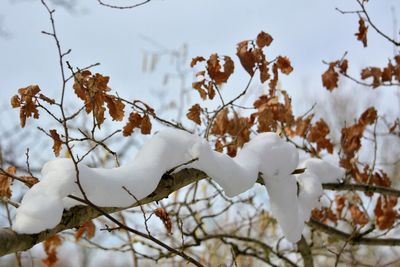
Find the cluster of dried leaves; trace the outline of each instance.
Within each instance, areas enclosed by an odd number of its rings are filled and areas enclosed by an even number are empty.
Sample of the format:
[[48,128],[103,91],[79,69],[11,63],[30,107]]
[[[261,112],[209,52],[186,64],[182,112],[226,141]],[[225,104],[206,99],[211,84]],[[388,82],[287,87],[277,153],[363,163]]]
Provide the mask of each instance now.
[[21,88],[17,91],[19,95],[14,95],[11,99],[11,104],[13,108],[20,108],[20,124],[22,128],[25,127],[27,118],[32,117],[35,119],[39,119],[39,113],[38,108],[40,104],[39,99],[44,101],[50,104],[55,104],[55,100],[49,98],[39,92],[41,91],[38,85],[31,85],[25,88]]
[[[209,58],[207,61],[204,57],[197,57],[193,58],[190,64],[192,68],[200,62],[206,61],[206,71],[200,71],[196,73],[196,77],[200,77],[200,80],[192,83],[193,88],[197,90],[203,100],[207,100],[207,96],[211,100],[216,96],[216,90],[219,90],[218,85],[222,84],[227,82],[229,78],[234,71],[234,62],[229,56],[225,56],[221,57],[214,53]],[[224,62],[223,66],[221,66],[221,60],[225,61]]]
[[[257,125],[257,132],[276,131],[281,128],[282,124],[287,125],[291,124],[293,120],[291,105],[291,100],[285,91],[280,90],[279,94],[284,97],[279,97],[276,89],[279,77],[278,70],[287,75],[291,73],[293,69],[288,58],[283,56],[279,56],[272,61],[268,61],[263,49],[267,47],[272,43],[273,39],[268,33],[260,32],[255,40],[246,40],[238,43],[236,54],[242,66],[252,79],[258,70],[260,74],[260,81],[264,83],[269,80],[269,95],[262,95],[253,105],[257,112],[252,113],[249,117],[242,116],[237,112],[226,104],[216,111],[212,120],[208,118],[200,104],[196,104],[191,107],[187,113],[187,118],[199,125],[202,124],[202,114],[204,114],[204,121],[208,124],[211,130],[210,133],[216,137],[215,142],[215,147],[217,151],[222,152],[225,148],[227,154],[231,156],[235,156],[237,152],[245,143],[249,141],[251,129],[254,125]],[[206,70],[199,71],[196,75],[202,79],[193,83],[193,88],[200,93],[200,97],[204,100],[209,99],[213,99],[216,93],[220,90],[218,86],[222,83],[226,83],[234,70],[234,61],[228,56],[220,57],[216,54],[212,54],[207,61],[203,56],[194,57],[191,63],[191,67],[195,66],[200,62],[206,62]],[[221,63],[222,58],[224,60],[223,69]],[[272,63],[272,71],[268,68]]]
[[80,99],[84,101],[86,112],[89,113],[93,112],[94,117],[99,128],[105,119],[105,114],[106,109],[105,104],[107,106],[109,113],[113,120],[118,121],[123,120],[124,116],[124,108],[125,106],[121,99],[115,96],[107,93],[112,89],[108,87],[109,77],[96,73],[94,76],[89,70],[85,70],[74,74],[75,80],[73,87],[76,94]]
[[9,166],[8,168],[4,170],[0,167],[0,197],[4,197],[8,199],[10,199],[12,195],[12,188],[13,180],[17,179],[23,183],[30,188],[31,187],[38,182],[37,178],[30,175],[26,175],[16,176],[17,170],[18,169],[14,166]]
[[242,147],[246,143],[250,140],[250,129],[252,125],[249,118],[245,117],[241,117],[238,113],[232,110],[232,118],[227,117],[230,109],[226,108],[219,112],[215,119],[211,129],[211,134],[216,137],[215,146],[215,150],[219,152],[223,152],[225,147],[228,155],[232,157],[236,155],[238,149]]
[[[359,81],[360,84],[370,86],[375,89],[383,85],[391,85],[395,82],[400,82],[400,55],[395,55],[393,60],[389,59],[387,66],[382,68],[376,67],[367,67],[362,69],[360,75],[361,80],[366,80],[372,77],[372,81],[370,84],[366,84]],[[348,67],[348,59],[343,59],[328,63],[328,68],[322,75],[322,82],[324,87],[330,91],[331,91],[338,87],[339,74],[350,77],[347,73]]]

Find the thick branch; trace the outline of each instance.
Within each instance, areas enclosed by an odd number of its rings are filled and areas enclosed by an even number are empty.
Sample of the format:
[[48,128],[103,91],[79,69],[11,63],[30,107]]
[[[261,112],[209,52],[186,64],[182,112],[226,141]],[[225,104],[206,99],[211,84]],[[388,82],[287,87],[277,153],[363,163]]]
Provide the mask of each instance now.
[[313,219],[311,219],[308,223],[309,226],[320,231],[324,232],[330,236],[336,237],[337,239],[348,242],[349,244],[358,245],[381,246],[400,246],[400,239],[390,238],[383,238],[363,237],[360,235],[349,234],[339,230],[335,228],[324,224]]
[[[4,228],[0,229],[0,256],[29,249],[35,245],[60,232],[69,229],[80,226],[85,222],[98,217],[102,214],[89,206],[76,206],[64,212],[61,222],[57,226],[52,229],[41,232],[37,234],[19,234],[8,228]],[[141,205],[161,200],[173,192],[189,184],[207,177],[205,173],[194,169],[184,169],[176,173],[169,175],[165,175],[161,180],[156,190],[147,197],[140,200]],[[104,208],[103,211],[111,213],[127,209],[127,208]],[[137,203],[130,207],[138,207]]]
[[[101,213],[87,206],[76,206],[64,212],[61,222],[55,228],[36,234],[19,234],[8,228],[4,228],[0,229],[0,256],[29,249],[35,245],[60,232],[66,230],[82,225],[86,221],[99,217]],[[203,172],[195,169],[184,169],[176,173],[169,175],[164,175],[155,191],[145,198],[140,200],[141,205],[161,200],[170,194],[179,189],[194,182],[201,180],[208,176]],[[400,191],[394,189],[369,185],[343,184],[323,184],[324,189],[339,191],[344,190],[350,190],[379,193],[389,195],[400,196]],[[400,245],[400,239],[383,239],[359,237],[357,239],[353,239],[351,243],[374,245],[388,245],[386,246]],[[313,221],[308,225],[333,235],[343,240],[347,240],[349,235],[334,228]],[[135,204],[130,207],[122,208],[103,208],[104,212],[111,213],[138,206],[138,204]],[[257,182],[263,184],[263,180],[259,178]]]

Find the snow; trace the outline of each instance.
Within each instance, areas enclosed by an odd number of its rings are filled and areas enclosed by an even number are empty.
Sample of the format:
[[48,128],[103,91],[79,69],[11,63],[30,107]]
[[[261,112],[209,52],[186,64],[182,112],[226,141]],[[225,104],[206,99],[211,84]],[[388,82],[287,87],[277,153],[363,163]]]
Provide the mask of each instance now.
[[[298,152],[293,145],[283,140],[276,133],[263,133],[256,136],[244,146],[235,158],[213,151],[208,142],[201,137],[176,129],[166,129],[159,132],[143,145],[136,155],[133,161],[121,167],[109,169],[90,168],[82,164],[78,165],[80,182],[89,200],[99,207],[129,207],[137,201],[122,187],[125,187],[137,199],[141,199],[147,196],[155,190],[163,174],[173,168],[196,158],[199,159],[184,167],[198,169],[205,172],[221,186],[227,196],[232,197],[246,191],[252,187],[261,173],[269,194],[270,204],[272,213],[277,220],[286,238],[292,242],[297,242],[301,237],[305,222],[309,219],[311,210],[319,205],[319,199],[323,193],[321,183],[338,181],[344,174],[343,170],[319,159],[309,159],[303,164],[307,168],[304,173],[296,176],[291,174],[297,168],[299,159]],[[12,227],[16,232],[31,234],[55,227],[60,222],[64,208],[69,208],[80,203],[67,197],[70,194],[82,197],[76,182],[77,178],[75,167],[71,159],[56,159],[43,165],[41,181],[33,186],[24,196],[20,206],[17,210],[15,222]]]

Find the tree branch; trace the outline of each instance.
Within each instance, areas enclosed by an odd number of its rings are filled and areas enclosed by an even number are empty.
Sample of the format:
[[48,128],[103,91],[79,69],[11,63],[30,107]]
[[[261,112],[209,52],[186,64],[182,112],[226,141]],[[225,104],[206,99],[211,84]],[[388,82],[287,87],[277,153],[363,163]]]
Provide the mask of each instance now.
[[[20,234],[13,231],[9,228],[4,228],[0,229],[0,257],[7,254],[26,250],[54,235],[65,230],[80,226],[87,221],[102,216],[101,212],[97,211],[93,208],[86,206],[77,206],[63,212],[64,213],[61,221],[57,226],[52,229],[41,232],[37,234]],[[204,172],[194,169],[184,169],[176,173],[164,175],[155,191],[145,198],[140,200],[132,206],[123,208],[103,208],[102,210],[107,213],[111,213],[138,206],[138,202],[142,205],[156,201],[162,200],[175,191],[192,183],[208,177]],[[339,191],[346,190],[380,193],[400,197],[400,191],[390,188],[369,185],[357,184],[338,184],[331,183],[322,185],[324,189]],[[390,239],[355,237],[349,243],[353,244],[382,245],[389,246],[400,245],[400,239]],[[334,228],[315,221],[310,221],[309,226],[334,236],[342,240],[348,240],[350,235]],[[258,179],[257,182],[263,184],[262,179]]]
[[[12,253],[29,249],[35,245],[60,232],[69,229],[80,226],[87,221],[98,217],[102,215],[101,213],[93,208],[86,206],[77,206],[63,212],[64,213],[61,221],[57,226],[52,229],[43,231],[37,234],[20,234],[15,232],[9,228],[4,228],[0,229],[0,257]],[[141,205],[161,200],[173,192],[196,181],[198,181],[207,177],[206,173],[193,169],[184,169],[176,173],[169,175],[164,175],[155,191],[145,198],[140,200]],[[103,208],[102,210],[107,213],[111,213],[138,206],[140,204],[136,203],[130,207],[120,208]]]

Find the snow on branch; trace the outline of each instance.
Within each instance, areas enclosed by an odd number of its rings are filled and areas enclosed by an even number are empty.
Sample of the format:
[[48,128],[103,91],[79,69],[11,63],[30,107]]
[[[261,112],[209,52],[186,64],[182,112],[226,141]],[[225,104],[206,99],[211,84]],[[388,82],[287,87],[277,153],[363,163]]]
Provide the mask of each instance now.
[[[136,199],[143,199],[155,191],[163,174],[180,165],[192,161],[191,163],[182,167],[200,170],[216,181],[222,188],[227,196],[232,197],[246,191],[252,187],[260,174],[268,191],[272,214],[276,217],[286,238],[292,242],[297,242],[301,237],[305,222],[309,219],[311,210],[319,205],[319,199],[323,192],[321,182],[336,182],[345,175],[343,170],[318,159],[309,160],[305,164],[306,169],[304,173],[296,176],[292,174],[298,165],[298,152],[292,144],[284,141],[275,133],[262,133],[255,137],[243,147],[236,157],[232,158],[226,155],[212,150],[208,142],[200,137],[177,129],[166,129],[153,136],[142,148],[137,154],[133,161],[121,167],[109,169],[90,168],[82,164],[78,164],[79,174],[79,183],[90,202],[99,207],[117,207],[124,208],[132,206]],[[63,211],[81,203],[67,196],[73,195],[82,198],[82,193],[76,182],[78,177],[72,159],[58,159],[46,163],[42,170],[42,180],[31,188],[25,195],[16,213],[16,218],[12,228],[18,233],[34,234],[56,227],[62,219]]]

